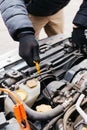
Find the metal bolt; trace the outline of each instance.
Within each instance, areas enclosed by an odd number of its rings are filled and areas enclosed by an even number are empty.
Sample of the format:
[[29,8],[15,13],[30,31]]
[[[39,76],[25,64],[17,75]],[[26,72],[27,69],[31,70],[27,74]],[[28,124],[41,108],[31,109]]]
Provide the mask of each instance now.
[[17,71],[13,71],[12,74],[13,75],[17,75]]

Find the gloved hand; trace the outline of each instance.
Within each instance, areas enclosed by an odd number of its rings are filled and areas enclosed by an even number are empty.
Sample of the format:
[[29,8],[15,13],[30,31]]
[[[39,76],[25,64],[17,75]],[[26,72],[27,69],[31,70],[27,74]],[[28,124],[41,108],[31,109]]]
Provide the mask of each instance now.
[[39,51],[39,47],[38,43],[35,38],[34,35],[30,34],[25,34],[27,35],[24,35],[20,37],[19,38],[19,44],[20,42],[19,47],[19,54],[27,63],[30,67],[33,66],[34,66],[34,62],[32,61],[35,61],[40,62]]
[[81,50],[84,45],[87,45],[87,40],[85,34],[85,28],[81,27],[75,27],[77,28],[73,28],[72,37],[72,43],[75,44],[76,44],[76,46],[80,48]]

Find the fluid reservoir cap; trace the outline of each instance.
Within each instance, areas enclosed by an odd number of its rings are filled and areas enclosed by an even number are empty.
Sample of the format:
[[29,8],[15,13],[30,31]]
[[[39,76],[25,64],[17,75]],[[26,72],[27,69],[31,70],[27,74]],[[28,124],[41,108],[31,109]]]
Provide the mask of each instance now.
[[30,87],[28,88],[33,88],[37,86],[37,82],[38,80],[34,78],[34,79],[29,80],[26,82],[26,86]]
[[28,95],[27,95],[26,91],[22,90],[23,89],[19,89],[17,90],[16,91],[17,95],[21,98],[22,101],[25,101]]
[[38,106],[36,106],[36,111],[41,112],[46,112],[52,110],[52,107],[50,105],[42,104]]

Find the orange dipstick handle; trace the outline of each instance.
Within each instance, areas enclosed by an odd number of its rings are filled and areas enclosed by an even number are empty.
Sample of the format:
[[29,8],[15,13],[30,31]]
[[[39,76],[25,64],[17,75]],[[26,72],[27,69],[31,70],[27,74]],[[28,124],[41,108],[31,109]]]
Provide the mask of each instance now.
[[34,61],[33,62],[35,63],[36,69],[38,74],[40,74],[40,67],[38,62]]

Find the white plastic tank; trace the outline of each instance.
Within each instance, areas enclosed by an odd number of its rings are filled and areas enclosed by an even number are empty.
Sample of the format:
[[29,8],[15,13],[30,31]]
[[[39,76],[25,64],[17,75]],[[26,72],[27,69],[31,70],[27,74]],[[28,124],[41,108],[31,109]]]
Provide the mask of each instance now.
[[33,80],[28,80],[25,85],[24,83],[23,83],[19,85],[19,89],[17,90],[16,91],[17,95],[30,107],[32,107],[32,106],[36,100],[40,93],[40,82],[36,79],[31,79]]

